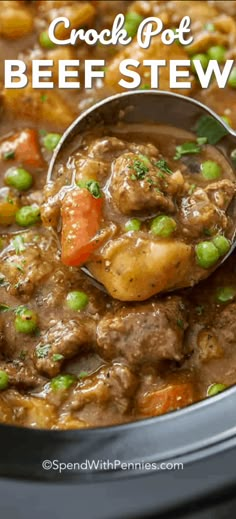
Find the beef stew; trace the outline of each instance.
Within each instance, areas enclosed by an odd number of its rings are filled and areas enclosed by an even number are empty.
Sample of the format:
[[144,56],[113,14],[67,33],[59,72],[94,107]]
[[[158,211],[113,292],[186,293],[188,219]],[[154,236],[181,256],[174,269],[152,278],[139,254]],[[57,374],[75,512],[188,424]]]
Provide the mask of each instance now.
[[[235,256],[231,257],[220,269],[210,276],[211,264],[200,272],[208,277],[197,285],[165,294],[155,295],[163,287],[144,293],[145,284],[127,301],[121,301],[106,284],[112,296],[99,290],[77,266],[73,266],[61,261],[61,252],[57,198],[58,186],[45,187],[48,164],[63,131],[81,111],[116,91],[117,64],[122,58],[122,49],[97,46],[90,47],[80,44],[74,47],[50,48],[45,38],[45,32],[52,18],[66,13],[74,27],[94,25],[99,29],[110,27],[117,12],[136,13],[141,17],[152,15],[160,16],[169,27],[174,27],[186,13],[191,17],[195,42],[187,49],[174,44],[169,49],[170,58],[207,53],[211,47],[223,47],[225,56],[234,57],[236,46],[236,2],[203,1],[95,1],[87,2],[59,0],[5,1],[1,2],[0,26],[1,58],[20,58],[29,64],[33,56],[45,59],[107,58],[108,66],[105,81],[90,90],[33,90],[30,83],[24,89],[1,89],[0,154],[0,248],[0,422],[20,426],[49,429],[74,429],[123,423],[169,412],[211,396],[236,383],[236,335],[235,314],[236,298]],[[140,233],[151,235],[147,225],[163,229],[163,222],[154,220],[160,216],[169,217],[167,229],[175,228],[176,207],[172,192],[185,192],[178,199],[178,230],[194,249],[198,243],[224,237],[224,246],[230,239],[230,219],[226,210],[235,191],[233,173],[218,151],[201,142],[199,154],[183,155],[175,161],[172,153],[187,140],[196,143],[195,136],[172,138],[171,153],[165,148],[166,140],[161,131],[158,139],[141,139],[139,131],[128,137],[111,129],[103,135],[95,135],[87,145],[86,157],[78,151],[75,159],[80,161],[81,182],[88,178],[94,182],[90,187],[96,195],[92,201],[92,237],[97,232],[101,201],[99,188],[105,186],[111,159],[114,166],[112,181],[109,187],[113,192],[114,204],[108,205],[110,227],[105,227],[100,239],[105,241],[115,235],[117,224],[125,242]],[[219,90],[213,82],[207,90],[200,89],[193,72],[191,90],[183,93],[202,100],[236,128],[236,92],[233,77],[224,90]],[[148,204],[143,196],[140,203],[140,188],[145,191],[143,175],[148,168],[151,182],[159,171],[157,190],[148,189]],[[212,179],[204,177],[201,163],[214,162]],[[160,46],[158,38],[149,49],[150,56],[160,55]],[[128,176],[134,175],[135,179],[128,178],[128,189],[123,190],[123,178],[119,172],[124,169]],[[134,40],[126,50],[134,58],[138,50]],[[91,267],[105,284],[105,268],[99,273],[94,263]],[[199,203],[208,208],[204,215],[193,208]],[[89,197],[91,191],[80,185],[75,189]],[[164,71],[159,87],[168,88]],[[143,72],[142,87],[148,86],[148,79]],[[212,165],[204,170],[212,176]],[[53,203],[49,205],[49,197],[55,195]]]

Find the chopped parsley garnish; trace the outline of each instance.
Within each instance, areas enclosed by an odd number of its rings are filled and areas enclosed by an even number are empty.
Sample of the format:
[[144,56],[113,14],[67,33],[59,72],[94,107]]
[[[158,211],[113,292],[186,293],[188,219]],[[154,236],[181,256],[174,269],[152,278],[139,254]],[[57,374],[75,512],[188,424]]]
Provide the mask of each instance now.
[[42,94],[41,97],[41,101],[43,102],[47,101],[48,97],[46,94]]
[[10,160],[15,158],[15,154],[14,150],[9,151],[11,150],[8,151],[3,154],[3,159],[6,160]]
[[140,86],[139,89],[140,90],[147,90],[151,89],[151,85],[149,84],[144,84]]
[[19,359],[23,361],[24,361],[27,355],[27,351],[22,350],[19,355]]
[[5,281],[5,277],[1,272],[0,274],[0,285],[2,285]]
[[25,251],[24,240],[23,236],[19,235],[17,235],[12,241],[12,245],[14,246],[16,253],[16,254],[20,254],[21,252]]
[[224,136],[228,134],[227,130],[222,126],[220,122],[213,118],[212,116],[204,115],[198,121],[196,127],[196,133],[198,137],[204,137],[206,138],[208,143],[214,145],[218,143]]
[[17,315],[21,315],[23,313],[28,310],[28,307],[24,305],[19,305],[21,306],[17,306],[14,310],[15,310],[15,314]]
[[135,172],[135,174],[131,175],[131,177],[132,179],[143,180],[148,172],[149,172],[149,166],[148,168],[149,161],[147,157],[140,155],[139,154],[139,158],[135,159],[131,167]]
[[188,194],[191,195],[193,194],[196,188],[196,184],[191,184],[189,190],[188,189]]
[[201,146],[207,143],[207,137],[198,137],[196,140],[199,145]]
[[48,354],[51,347],[51,345],[49,344],[47,344],[43,346],[40,345],[36,347],[36,356],[39,358],[43,358],[47,357]]
[[47,135],[47,131],[44,129],[40,129],[39,132],[40,135],[43,136]]
[[90,179],[92,180],[84,181],[80,181],[76,184],[81,188],[85,188],[89,191],[93,197],[97,199],[102,197],[102,191],[101,191],[99,183],[97,181]]
[[202,315],[203,314],[205,309],[204,305],[200,305],[196,306],[196,312],[198,315]]
[[177,319],[177,324],[179,328],[184,329],[184,323],[182,319]]
[[55,362],[57,362],[64,359],[64,355],[57,353],[56,353],[52,355],[52,360]]
[[11,307],[5,304],[1,303],[0,304],[0,312],[7,312],[11,310]]
[[23,273],[24,273],[24,268],[22,267],[23,266],[17,263],[11,263],[11,265],[12,265],[18,270]]
[[161,171],[170,175],[174,174],[173,173],[173,171],[168,167],[167,162],[163,159],[160,160],[155,163],[155,166],[159,168]]
[[90,374],[86,371],[82,371],[78,374],[78,378],[84,378],[88,376]]
[[174,160],[178,160],[182,158],[182,156],[190,154],[196,154],[200,152],[201,150],[201,148],[199,144],[195,142],[187,142],[180,145],[179,144],[176,148],[176,152],[174,158]]
[[203,231],[206,236],[211,236],[212,234],[211,230],[207,228],[204,228]]

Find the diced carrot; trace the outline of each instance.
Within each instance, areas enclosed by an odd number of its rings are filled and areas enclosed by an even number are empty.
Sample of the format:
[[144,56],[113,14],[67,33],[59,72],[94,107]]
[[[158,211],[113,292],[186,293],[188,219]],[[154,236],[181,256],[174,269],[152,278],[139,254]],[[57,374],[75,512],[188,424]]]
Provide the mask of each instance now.
[[194,395],[193,384],[188,382],[165,386],[155,391],[147,392],[139,398],[137,403],[140,414],[147,416],[155,416],[163,414],[186,406],[190,404],[195,400]]
[[0,143],[0,155],[3,160],[8,156],[8,160],[15,160],[20,163],[26,167],[37,169],[43,167],[45,163],[41,154],[40,147],[38,139],[37,131],[33,129],[25,129],[7,138],[3,139]]
[[13,201],[9,202],[4,200],[0,202],[0,225],[11,225],[15,220],[15,215],[18,209],[17,203]]
[[62,262],[69,266],[78,266],[86,262],[92,253],[99,245],[97,241],[93,239],[98,231],[100,224],[102,212],[102,198],[94,198],[92,194],[85,188],[80,188],[69,191],[63,200],[61,213],[62,215],[62,235],[61,239],[62,247]]

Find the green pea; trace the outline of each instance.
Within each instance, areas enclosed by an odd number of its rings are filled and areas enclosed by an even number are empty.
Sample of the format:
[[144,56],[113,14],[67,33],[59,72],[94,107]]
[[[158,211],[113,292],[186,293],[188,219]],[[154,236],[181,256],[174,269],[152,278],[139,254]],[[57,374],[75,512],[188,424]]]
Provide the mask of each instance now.
[[196,252],[197,262],[202,268],[207,269],[213,266],[219,259],[220,255],[218,250],[216,246],[210,241],[206,241],[204,242],[200,242],[200,243],[196,245],[195,252]]
[[22,307],[18,312],[15,319],[15,328],[17,332],[26,334],[30,334],[36,331],[37,327],[38,320],[37,315],[34,311],[31,310],[26,307]]
[[216,297],[217,302],[222,303],[226,303],[233,300],[235,296],[236,292],[236,290],[231,286],[224,286],[226,287],[221,287],[217,290]]
[[231,243],[226,237],[222,235],[218,235],[212,240],[214,244],[217,248],[219,252],[220,256],[224,256],[230,249],[231,245]]
[[151,85],[146,83],[145,85],[145,83],[143,84],[139,87],[139,90],[147,90],[151,89]]
[[124,28],[126,31],[128,35],[128,36],[133,37],[136,35],[138,28],[144,17],[135,12],[128,12],[125,17],[125,21]]
[[191,68],[194,73],[195,71],[195,66],[193,62],[193,60],[199,60],[202,66],[203,70],[206,70],[209,62],[209,57],[205,54],[201,53],[203,54],[197,54],[193,56],[192,55],[191,62]]
[[43,143],[45,147],[48,151],[52,151],[55,149],[59,142],[61,138],[61,135],[57,133],[48,133],[43,139]]
[[203,177],[207,180],[214,180],[219,179],[219,178],[221,174],[221,168],[216,162],[209,160],[207,161],[206,161],[201,164],[201,168]]
[[229,76],[228,81],[228,85],[232,88],[236,88],[236,67],[233,67]]
[[132,231],[136,231],[140,230],[141,225],[141,221],[137,219],[134,218],[126,222],[125,227],[126,232]]
[[215,383],[211,385],[208,388],[207,392],[207,396],[213,396],[225,390],[228,387],[224,384],[219,383]]
[[0,390],[5,390],[8,386],[8,376],[6,372],[2,370],[0,370]]
[[211,22],[207,22],[204,27],[208,32],[214,32],[215,30],[215,25]]
[[55,47],[55,44],[51,41],[49,37],[48,32],[46,29],[45,31],[41,32],[39,36],[39,42],[41,46],[42,47],[47,49],[51,49]]
[[29,189],[32,185],[33,181],[32,175],[27,171],[23,168],[19,167],[12,167],[6,171],[5,176],[4,175],[5,184],[16,189],[20,191],[25,191]]
[[66,300],[67,306],[72,310],[78,311],[82,310],[88,305],[89,299],[87,295],[83,292],[79,291],[73,291],[69,293],[68,294]]
[[70,374],[65,374],[63,375],[59,375],[51,379],[50,385],[53,391],[57,392],[55,391],[65,390],[67,389],[77,380],[75,376]]
[[221,63],[225,62],[226,56],[226,48],[220,45],[216,45],[218,46],[213,46],[208,49],[207,53],[210,59],[215,60],[216,60],[220,63]]
[[33,225],[38,222],[39,222],[40,218],[40,211],[39,207],[35,204],[34,204],[30,206],[25,206],[21,208],[17,211],[15,216],[16,222],[19,226],[25,227]]
[[152,221],[150,229],[155,234],[162,237],[168,237],[176,230],[177,226],[177,225],[174,219],[168,216],[163,215],[157,217]]

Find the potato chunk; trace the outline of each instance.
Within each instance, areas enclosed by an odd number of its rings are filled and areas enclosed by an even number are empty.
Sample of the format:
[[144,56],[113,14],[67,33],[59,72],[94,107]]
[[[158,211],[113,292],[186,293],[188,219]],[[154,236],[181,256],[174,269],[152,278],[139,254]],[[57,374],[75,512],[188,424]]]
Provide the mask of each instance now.
[[102,282],[110,294],[115,298],[124,301],[139,301],[144,300],[159,292],[164,291],[189,284],[189,274],[192,269],[192,247],[179,241],[167,240],[163,240],[155,241],[141,232],[139,239],[135,236],[123,236],[108,243],[101,252],[101,257],[94,261],[89,263],[89,268],[98,281]]
[[23,2],[12,1],[8,1],[2,0],[1,3],[0,28],[0,36],[4,38],[13,39],[21,38],[27,35],[32,32],[33,28],[33,17],[29,10],[25,6],[24,8]]
[[5,89],[3,96],[4,105],[9,112],[15,113],[18,117],[22,116],[27,118],[50,123],[55,125],[56,128],[60,127],[64,130],[73,120],[74,116],[73,112],[64,99],[55,90],[47,91],[45,98],[46,99],[42,99],[42,95],[46,92],[43,90],[33,89],[29,83],[28,86],[23,89]]

